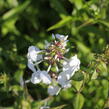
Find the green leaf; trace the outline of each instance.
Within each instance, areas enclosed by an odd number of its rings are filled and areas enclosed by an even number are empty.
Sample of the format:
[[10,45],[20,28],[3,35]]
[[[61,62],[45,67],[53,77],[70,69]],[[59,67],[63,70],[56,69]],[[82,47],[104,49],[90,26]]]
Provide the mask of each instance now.
[[95,71],[97,70],[95,70],[91,77],[91,79],[97,79],[98,75],[99,74]]
[[0,107],[0,109],[15,109],[12,107]]
[[61,27],[72,21],[74,19],[70,16],[68,16],[66,17],[54,25],[48,28],[47,31],[50,31]]
[[26,100],[22,100],[21,103],[21,108],[24,109],[31,109],[31,107],[30,103]]
[[32,109],[37,109],[35,108],[40,109],[40,107],[45,105],[45,103],[53,100],[53,96],[52,98],[51,96],[47,98],[43,100],[42,100],[35,102],[37,101],[32,102],[31,105]]
[[55,107],[49,109],[62,109],[67,105],[62,105]]
[[8,90],[16,92],[24,90],[23,89],[21,86],[17,85],[13,85],[9,87],[11,88]]
[[1,19],[4,21],[4,20],[8,20],[18,15],[19,15],[19,13],[23,11],[25,9],[26,9],[30,2],[31,1],[27,1],[18,6],[12,9],[4,14]]
[[108,28],[109,28],[109,22],[105,20],[106,21],[102,20],[97,20],[99,21],[97,22],[102,24]]
[[82,72],[78,71],[79,72],[76,72],[72,78],[72,79],[76,81],[80,81],[84,79],[84,76]]
[[90,49],[83,43],[78,41],[76,41],[76,43],[78,47],[79,50],[84,54],[90,53]]
[[18,32],[18,31],[15,26],[15,25],[17,18],[16,19],[12,19],[8,22],[9,21],[4,22],[2,26],[2,33],[4,36],[9,32],[19,33]]
[[72,3],[74,3],[77,9],[81,9],[83,5],[83,4],[82,0],[68,0]]
[[32,108],[33,109],[37,109],[35,108],[40,109],[41,106],[44,105],[44,102],[38,101],[36,102],[32,102],[31,106]]
[[84,98],[82,94],[81,93],[77,93],[77,94],[73,103],[74,107],[74,109],[82,109],[82,108],[84,104]]
[[23,71],[21,70],[17,70],[19,71],[16,71],[14,75],[14,78],[18,83],[23,75]]
[[108,76],[108,73],[106,64],[102,61],[101,60],[97,66],[98,72],[101,72],[99,74],[102,76]]
[[83,81],[75,81],[73,80],[72,82],[74,87],[75,87],[78,92],[81,88],[83,84]]

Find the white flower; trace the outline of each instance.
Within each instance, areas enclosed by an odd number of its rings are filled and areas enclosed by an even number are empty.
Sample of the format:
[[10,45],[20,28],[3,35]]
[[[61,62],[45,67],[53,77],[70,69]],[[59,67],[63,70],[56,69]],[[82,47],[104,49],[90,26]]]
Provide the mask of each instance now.
[[28,59],[28,65],[27,63],[28,68],[34,72],[36,72],[36,70],[32,61],[30,60],[32,59]]
[[75,72],[79,70],[80,68],[80,61],[77,57],[77,55],[76,55],[72,57],[71,58],[68,62],[64,62],[63,65],[63,71],[66,72],[69,77],[69,78],[73,76]]
[[31,82],[34,84],[40,83],[41,82],[40,75],[40,71],[39,71],[32,73]]
[[58,95],[59,91],[60,93],[61,88],[58,86],[54,86],[50,85],[48,88],[48,93],[53,96],[54,95]]
[[63,83],[62,86],[64,88],[70,88],[71,87],[71,83],[70,82],[72,81],[67,81]]
[[68,35],[66,36],[58,34],[56,34],[56,38],[60,40],[61,42],[62,47],[65,48],[67,44],[68,40],[67,41]]
[[36,62],[38,60],[42,59],[42,55],[38,53],[42,52],[37,48],[35,46],[31,46],[28,48],[28,52],[27,57],[29,60],[30,58],[32,62]]
[[[68,40],[67,40],[62,43],[63,47],[63,48],[67,46],[67,44]],[[67,50],[66,51],[67,53]]]
[[63,72],[60,73],[57,80],[60,85],[64,88],[68,88],[71,87],[70,80],[70,79],[74,74],[75,72],[79,70],[80,66],[80,61],[77,57],[77,55],[76,55],[72,57],[71,58],[67,63],[66,60],[63,64]]
[[70,88],[71,87],[71,83],[70,82],[72,81],[64,81],[60,83],[61,87],[64,88]]
[[77,57],[77,55],[76,55],[72,57],[71,58],[71,59],[69,63],[69,64],[71,67],[75,67],[75,71],[78,71],[80,68],[80,61]]
[[34,84],[36,84],[42,82],[46,84],[50,84],[52,80],[51,79],[50,75],[45,71],[42,71],[38,70],[38,71],[33,73],[31,78],[31,82]]
[[68,37],[68,35],[66,36],[58,34],[56,34],[56,38],[62,41],[62,40],[66,41]]
[[53,34],[52,33],[52,38],[55,39],[55,35]]
[[[53,41],[50,43],[49,44],[46,40],[45,42],[45,46],[46,45],[44,50],[40,50],[40,49],[34,46],[30,46],[28,49],[28,53],[27,55],[28,61],[28,65],[29,69],[33,71],[31,78],[32,79],[30,79],[24,82],[27,83],[31,81],[34,84],[43,83],[48,85],[48,93],[53,96],[54,95],[58,95],[58,94],[62,88],[67,88],[71,87],[71,78],[74,74],[74,73],[80,69],[80,61],[77,57],[77,55],[74,56],[69,59],[66,59],[64,56],[65,53],[68,52],[68,48],[67,50],[66,47],[68,40],[67,41],[68,36],[61,35],[59,34],[55,34],[57,35],[52,34]],[[41,67],[37,65],[43,61],[48,64],[48,69],[46,71],[44,70],[41,71],[40,68]],[[56,63],[56,67],[57,73],[55,71],[52,71],[52,68],[55,68],[54,63]],[[64,67],[61,67],[62,65],[59,64],[62,64],[61,62],[63,62],[63,66]],[[41,108],[45,108],[47,107],[43,107]],[[58,72],[59,72],[61,73],[58,74]],[[64,60],[64,62],[62,61]],[[61,70],[62,69],[62,72]],[[22,80],[21,81],[22,83]]]
[[59,84],[60,84],[62,88],[67,88],[71,87],[70,80],[69,82],[70,76],[67,72],[61,72],[59,75],[57,80]]
[[51,79],[50,75],[45,71],[41,71],[40,73],[40,77],[43,83],[48,84],[50,84],[52,80]]

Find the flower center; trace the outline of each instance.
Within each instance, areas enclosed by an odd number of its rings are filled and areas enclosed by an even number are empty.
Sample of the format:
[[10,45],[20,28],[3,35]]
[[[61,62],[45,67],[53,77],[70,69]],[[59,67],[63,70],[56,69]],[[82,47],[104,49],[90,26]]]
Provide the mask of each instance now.
[[63,43],[60,41],[55,41],[57,40],[53,41],[47,49],[46,48],[45,59],[47,60],[51,63],[49,64],[54,64],[55,63],[61,59],[63,59],[63,55],[65,54],[65,49],[67,48],[63,47]]

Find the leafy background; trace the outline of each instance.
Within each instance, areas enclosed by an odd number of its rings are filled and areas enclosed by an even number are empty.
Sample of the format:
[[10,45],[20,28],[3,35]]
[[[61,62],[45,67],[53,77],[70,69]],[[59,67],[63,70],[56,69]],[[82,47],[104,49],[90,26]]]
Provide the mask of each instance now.
[[[109,109],[108,84],[109,76],[109,47],[106,45],[109,44],[109,0],[0,0],[0,109],[39,109],[44,103],[48,101],[48,105],[53,109],[59,109],[63,108],[68,109]],[[49,97],[46,90],[48,88],[43,85],[33,85],[31,82],[22,87],[19,82],[22,76],[26,81],[30,77],[32,72],[27,68],[27,60],[26,56],[29,45],[35,45],[41,49],[45,48],[44,47],[45,40],[51,41],[51,33],[57,34],[56,33],[67,35],[69,35],[68,49],[70,47],[70,52],[68,56],[70,56],[77,53],[81,61],[81,71],[77,72],[72,79],[73,80],[71,89],[61,91],[59,95],[54,97]]]

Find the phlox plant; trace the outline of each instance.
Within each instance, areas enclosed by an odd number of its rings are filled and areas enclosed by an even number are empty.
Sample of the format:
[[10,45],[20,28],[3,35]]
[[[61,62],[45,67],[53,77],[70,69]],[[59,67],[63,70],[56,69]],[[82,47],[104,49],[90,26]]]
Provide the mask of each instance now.
[[[51,43],[47,43],[44,50],[40,50],[40,49],[34,46],[30,46],[28,49],[28,53],[27,55],[28,61],[28,65],[29,69],[33,72],[31,77],[30,80],[33,84],[37,84],[41,82],[47,85],[48,85],[48,94],[53,95],[58,95],[61,89],[66,88],[72,87],[71,86],[71,78],[74,74],[74,73],[80,69],[80,61],[77,57],[77,55],[73,56],[69,59],[63,56],[68,52],[68,49],[66,49],[67,44],[68,40],[67,41],[68,36],[61,35],[59,34],[55,34],[57,35],[52,34],[53,41]],[[40,70],[39,65],[39,64],[43,62],[46,62],[48,64],[48,68],[46,69]],[[52,67],[55,67],[55,71],[52,71]]]
[[[29,46],[27,56],[28,61],[27,65],[29,69],[33,72],[31,75],[31,79],[24,82],[31,82],[36,85],[40,83],[47,85],[48,89],[48,91],[47,91],[50,96],[54,96],[58,95],[58,94],[62,89],[66,89],[71,87],[71,78],[80,68],[80,61],[77,56],[78,55],[75,55],[69,58],[69,59],[65,57],[65,54],[67,54],[69,50],[68,50],[66,46],[67,46],[68,40],[68,36],[61,35],[59,34],[55,34],[57,35],[52,34],[52,40],[49,44],[49,42],[46,42],[45,49],[41,50],[38,48],[32,45],[33,46]],[[44,63],[44,61],[47,65],[47,67],[45,70],[44,67],[41,71],[39,64]]]

